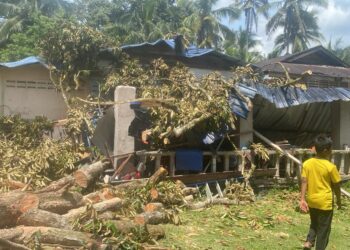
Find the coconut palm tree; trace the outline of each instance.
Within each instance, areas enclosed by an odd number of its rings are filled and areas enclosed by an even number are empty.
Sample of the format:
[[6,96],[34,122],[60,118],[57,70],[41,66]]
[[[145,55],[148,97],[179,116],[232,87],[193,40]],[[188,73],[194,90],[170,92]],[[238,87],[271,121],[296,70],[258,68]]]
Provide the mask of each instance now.
[[218,0],[197,0],[192,3],[191,8],[193,10],[193,14],[184,19],[183,26],[186,27],[194,33],[196,37],[196,42],[199,47],[220,47],[224,37],[233,37],[234,33],[228,26],[222,23],[222,18],[227,18],[232,21],[238,18],[240,14],[240,10],[233,4],[229,5],[229,6],[217,9],[214,9],[215,4],[217,4]]
[[268,35],[270,35],[280,29],[284,32],[275,39],[275,50],[280,54],[284,52],[287,53],[293,53],[307,48],[311,41],[319,41],[322,37],[317,22],[317,11],[310,11],[309,8],[311,5],[326,6],[327,2],[326,0],[284,0],[277,3],[278,9],[268,22],[266,26],[266,31]]
[[258,14],[262,14],[265,18],[268,18],[269,1],[267,0],[236,0],[236,3],[239,9],[243,10],[245,15],[245,30],[250,33],[252,33],[253,29],[254,25],[255,27],[255,31],[257,31],[258,23]]
[[236,32],[236,36],[234,40],[226,40],[224,44],[224,46],[226,54],[227,54],[240,59],[243,63],[250,63],[257,62],[263,60],[263,57],[261,53],[256,50],[256,46],[260,45],[261,43],[260,41],[256,39],[257,38],[247,31],[241,28]]
[[4,41],[8,38],[11,33],[21,31],[24,25],[29,24],[31,15],[36,12],[44,15],[49,16],[53,15],[57,10],[67,8],[71,4],[64,0],[0,0],[0,16],[2,19],[0,22],[0,42]]
[[350,65],[350,46],[345,47],[343,46],[342,45],[342,38],[337,38],[339,39],[336,39],[334,43],[333,43],[331,39],[329,41],[326,47],[327,47],[327,49],[331,51],[339,58],[343,61]]

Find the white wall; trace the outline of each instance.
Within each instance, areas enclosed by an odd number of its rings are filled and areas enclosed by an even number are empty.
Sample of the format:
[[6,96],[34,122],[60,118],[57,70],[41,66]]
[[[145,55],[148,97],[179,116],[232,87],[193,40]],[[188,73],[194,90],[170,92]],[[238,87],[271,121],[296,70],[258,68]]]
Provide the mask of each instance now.
[[15,68],[10,69],[4,68],[0,68],[0,114],[10,115],[19,114],[24,118],[33,118],[36,116],[42,115],[54,120],[66,118],[66,106],[60,93],[54,89],[53,85],[50,83],[49,72],[44,66],[37,64]]

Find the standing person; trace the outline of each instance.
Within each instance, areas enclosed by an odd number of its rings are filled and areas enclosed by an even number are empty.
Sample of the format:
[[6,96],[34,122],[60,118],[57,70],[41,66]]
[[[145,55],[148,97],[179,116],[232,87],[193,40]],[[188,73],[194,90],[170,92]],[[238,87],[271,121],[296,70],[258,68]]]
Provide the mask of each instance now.
[[[328,242],[331,229],[331,225],[333,213],[333,206],[334,202],[333,197],[333,192],[335,193],[337,206],[341,209],[340,181],[341,179],[338,171],[335,165],[329,161],[331,156],[332,140],[328,137],[324,135],[320,135],[315,138],[316,157],[304,161],[302,171],[302,183],[301,192],[300,209],[305,213],[309,211],[311,222],[309,232],[305,243],[304,244],[304,249],[311,249],[316,242],[316,250],[322,250],[326,249]],[[305,199],[306,191],[307,193],[307,203]]]

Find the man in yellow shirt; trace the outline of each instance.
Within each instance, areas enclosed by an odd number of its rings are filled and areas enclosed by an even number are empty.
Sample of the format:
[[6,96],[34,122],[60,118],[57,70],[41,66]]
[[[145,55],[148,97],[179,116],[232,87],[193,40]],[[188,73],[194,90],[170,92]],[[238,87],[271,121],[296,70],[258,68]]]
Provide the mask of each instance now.
[[[340,183],[341,179],[337,167],[332,163],[329,160],[331,156],[332,140],[328,137],[324,135],[320,135],[315,138],[316,156],[304,162],[302,170],[302,181],[300,207],[303,212],[310,212],[310,216],[311,222],[309,232],[305,243],[304,244],[304,249],[310,249],[316,243],[316,250],[322,250],[326,249],[328,243],[331,227],[333,212],[333,190],[336,196],[336,202],[339,209],[341,206]],[[305,196],[307,190],[307,201],[306,203]]]

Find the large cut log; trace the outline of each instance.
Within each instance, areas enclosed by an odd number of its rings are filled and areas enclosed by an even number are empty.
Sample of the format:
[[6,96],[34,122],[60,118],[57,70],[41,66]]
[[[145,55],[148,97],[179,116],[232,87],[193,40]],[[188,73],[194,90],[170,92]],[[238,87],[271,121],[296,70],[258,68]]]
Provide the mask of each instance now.
[[76,184],[81,187],[86,188],[94,182],[106,168],[109,164],[110,163],[106,162],[99,161],[89,165],[85,165],[79,169],[73,174],[75,181]]
[[154,203],[149,203],[144,206],[144,212],[150,212],[159,211],[163,211],[164,209],[164,205],[162,203],[156,202],[152,202]]
[[26,246],[9,241],[4,239],[0,238],[0,250],[29,250],[31,249],[26,247]]
[[135,215],[134,219],[135,223],[139,224],[140,225],[152,224],[155,225],[159,224],[166,223],[169,221],[168,218],[165,213],[159,212],[160,211],[155,211],[153,212],[146,212],[139,214]]
[[0,234],[2,239],[6,240],[20,244],[25,244],[31,241],[37,233],[40,233],[40,242],[44,244],[55,244],[64,246],[77,247],[90,247],[87,249],[93,249],[94,246],[98,246],[97,242],[93,239],[93,235],[86,233],[79,232],[70,230],[62,229],[47,227],[32,227],[20,226],[15,228],[7,229],[1,229]]
[[86,204],[91,203],[96,203],[111,199],[115,197],[116,197],[113,190],[110,188],[102,188],[104,189],[85,195],[83,198],[83,200]]
[[[131,220],[110,220],[109,222],[114,224],[115,228],[121,233],[126,235],[132,232],[133,230],[143,226],[145,225],[140,225]],[[157,240],[163,238],[165,235],[165,231],[163,226],[159,225],[152,225],[148,224],[147,226],[146,224],[146,229],[152,238]]]
[[46,211],[39,209],[31,209],[20,216],[17,221],[17,225],[32,226],[36,227],[38,226],[51,227],[65,229],[72,229],[71,225],[66,218],[61,215]]
[[24,213],[29,210],[36,208],[49,211],[54,213],[63,214],[72,209],[79,207],[83,205],[82,201],[82,197],[79,193],[73,192],[67,192],[65,188],[57,191],[45,192],[40,191],[36,192],[26,192],[18,190],[13,191],[0,194],[0,228],[15,226],[18,218]]
[[226,198],[215,198],[215,199],[203,201],[201,201],[194,203],[188,203],[187,206],[188,208],[193,210],[202,209],[207,207],[211,205],[230,205],[245,204],[245,202],[239,202],[235,200],[231,200]]
[[168,172],[165,168],[161,167],[148,179],[147,184],[148,185],[154,186],[155,185],[161,181],[165,179],[165,178],[168,174]]
[[[106,211],[116,211],[122,208],[124,204],[124,202],[122,199],[118,198],[114,198],[109,200],[94,204],[93,205],[94,210],[99,213],[102,213]],[[78,218],[78,217],[86,211],[86,207],[84,206],[82,207],[70,210],[68,213],[63,215],[67,220],[71,222]]]

